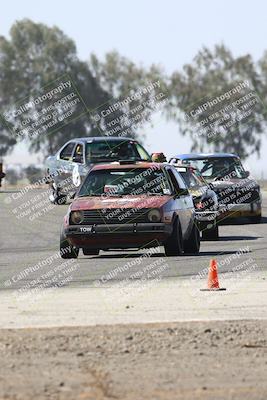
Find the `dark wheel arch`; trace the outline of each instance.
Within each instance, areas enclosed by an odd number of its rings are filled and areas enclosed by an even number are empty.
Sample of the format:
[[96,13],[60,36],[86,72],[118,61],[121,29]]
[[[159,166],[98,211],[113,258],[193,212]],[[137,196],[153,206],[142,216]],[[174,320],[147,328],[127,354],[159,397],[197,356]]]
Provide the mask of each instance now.
[[79,248],[77,248],[70,244],[65,234],[63,225],[62,225],[60,233],[60,254],[61,258],[66,259],[70,259],[77,258],[79,253]]
[[200,245],[200,233],[196,223],[194,223],[191,229],[191,231],[189,237],[184,242],[184,249],[185,253],[194,254],[195,252],[195,254],[199,253]]

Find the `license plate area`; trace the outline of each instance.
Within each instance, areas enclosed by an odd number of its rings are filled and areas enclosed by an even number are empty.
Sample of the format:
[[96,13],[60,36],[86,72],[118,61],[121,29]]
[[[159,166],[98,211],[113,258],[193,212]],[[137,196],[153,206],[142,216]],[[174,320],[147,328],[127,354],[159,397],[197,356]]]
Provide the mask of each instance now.
[[79,227],[79,232],[85,234],[91,234],[92,232],[92,228],[94,227],[90,226],[81,226],[83,227]]

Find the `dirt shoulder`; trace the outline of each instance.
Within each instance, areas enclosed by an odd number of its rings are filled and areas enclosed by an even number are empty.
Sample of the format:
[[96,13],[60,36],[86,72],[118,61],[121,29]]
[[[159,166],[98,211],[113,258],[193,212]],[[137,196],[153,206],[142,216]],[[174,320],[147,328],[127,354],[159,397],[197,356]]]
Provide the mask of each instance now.
[[253,321],[188,322],[157,324],[125,325],[67,328],[0,330],[1,373],[0,382],[0,399],[127,399],[225,399],[259,400],[267,398],[267,321]]

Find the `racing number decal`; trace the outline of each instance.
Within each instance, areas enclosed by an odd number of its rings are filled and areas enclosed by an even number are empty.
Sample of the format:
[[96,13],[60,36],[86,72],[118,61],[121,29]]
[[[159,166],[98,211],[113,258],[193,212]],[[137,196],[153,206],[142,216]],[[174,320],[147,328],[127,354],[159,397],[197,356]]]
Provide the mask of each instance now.
[[73,183],[76,187],[80,186],[81,182],[81,178],[79,172],[78,165],[76,164],[73,169],[72,176]]

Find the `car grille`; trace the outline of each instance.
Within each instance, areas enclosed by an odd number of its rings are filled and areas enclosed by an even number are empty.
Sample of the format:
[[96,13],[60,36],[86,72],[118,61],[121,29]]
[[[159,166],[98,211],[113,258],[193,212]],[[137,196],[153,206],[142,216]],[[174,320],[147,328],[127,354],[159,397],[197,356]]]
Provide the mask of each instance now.
[[84,211],[84,219],[82,223],[86,225],[86,224],[90,225],[107,224],[117,224],[140,223],[145,223],[149,222],[147,215],[150,209],[108,209],[104,210],[98,209],[100,210],[88,210]]

